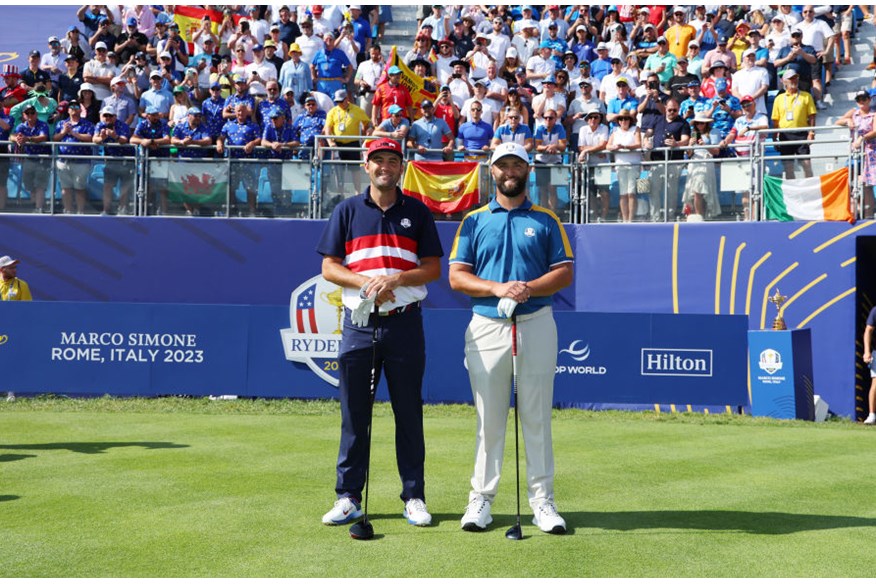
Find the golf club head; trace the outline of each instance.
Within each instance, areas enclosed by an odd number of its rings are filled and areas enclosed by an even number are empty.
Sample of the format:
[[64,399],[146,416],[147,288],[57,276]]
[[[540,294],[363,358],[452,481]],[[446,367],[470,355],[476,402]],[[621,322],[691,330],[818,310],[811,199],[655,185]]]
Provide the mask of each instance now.
[[374,530],[372,524],[365,517],[362,520],[352,525],[349,530],[351,538],[358,540],[371,540],[374,536]]
[[524,539],[522,530],[521,525],[517,523],[505,532],[505,538],[512,540],[520,540]]

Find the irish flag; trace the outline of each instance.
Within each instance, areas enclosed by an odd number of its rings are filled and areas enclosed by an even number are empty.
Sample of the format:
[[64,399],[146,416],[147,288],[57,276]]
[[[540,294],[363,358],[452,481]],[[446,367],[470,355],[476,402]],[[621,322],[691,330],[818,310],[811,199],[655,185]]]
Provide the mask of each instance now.
[[849,168],[842,168],[835,171],[816,177],[800,179],[783,179],[770,176],[764,176],[764,195],[766,219],[783,221],[804,220],[853,221],[850,209],[849,180]]
[[479,188],[479,164],[475,162],[438,162],[414,161],[409,164],[405,172],[403,190],[405,194],[421,200],[433,212],[448,214],[464,211],[478,204],[480,195]]

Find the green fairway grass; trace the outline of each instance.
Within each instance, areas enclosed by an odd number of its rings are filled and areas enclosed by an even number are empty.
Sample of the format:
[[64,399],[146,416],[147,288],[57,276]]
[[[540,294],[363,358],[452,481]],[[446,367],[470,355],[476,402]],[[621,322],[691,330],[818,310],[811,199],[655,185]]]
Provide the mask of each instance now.
[[555,411],[556,501],[570,528],[565,537],[537,532],[524,496],[522,512],[525,541],[506,541],[504,532],[514,521],[513,424],[509,424],[503,482],[493,508],[494,524],[484,533],[462,532],[458,523],[468,497],[476,418],[470,406],[426,407],[426,494],[434,526],[416,529],[403,520],[394,452],[394,426],[388,405],[376,406],[369,509],[377,537],[372,541],[352,541],[346,527],[322,527],[320,517],[333,503],[340,416],[336,402],[68,399],[58,398],[0,402],[0,577],[655,577],[869,577],[871,543],[876,540],[876,508],[873,504],[875,429],[842,420],[819,424],[722,415]]

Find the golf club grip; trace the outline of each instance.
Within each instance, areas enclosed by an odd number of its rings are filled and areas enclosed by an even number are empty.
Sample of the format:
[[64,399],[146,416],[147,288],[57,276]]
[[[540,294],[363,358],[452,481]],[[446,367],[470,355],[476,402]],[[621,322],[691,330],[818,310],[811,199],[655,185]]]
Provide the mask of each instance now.
[[512,315],[512,357],[517,357],[517,330],[516,315]]

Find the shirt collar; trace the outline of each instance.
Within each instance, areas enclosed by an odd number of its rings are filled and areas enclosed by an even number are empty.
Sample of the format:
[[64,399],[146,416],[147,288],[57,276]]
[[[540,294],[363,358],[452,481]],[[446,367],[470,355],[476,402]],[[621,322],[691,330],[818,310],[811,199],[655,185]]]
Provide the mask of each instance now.
[[[499,204],[495,197],[489,201],[488,205],[491,213],[500,212],[510,212]],[[518,211],[522,211],[531,209],[532,205],[532,201],[527,197],[521,205],[513,210]]]
[[[364,199],[365,204],[371,207],[375,208],[380,209],[373,200],[370,196],[370,185],[360,194]],[[398,206],[404,206],[404,201],[403,192],[401,188],[397,186],[396,189],[396,202],[389,208],[392,209]]]

